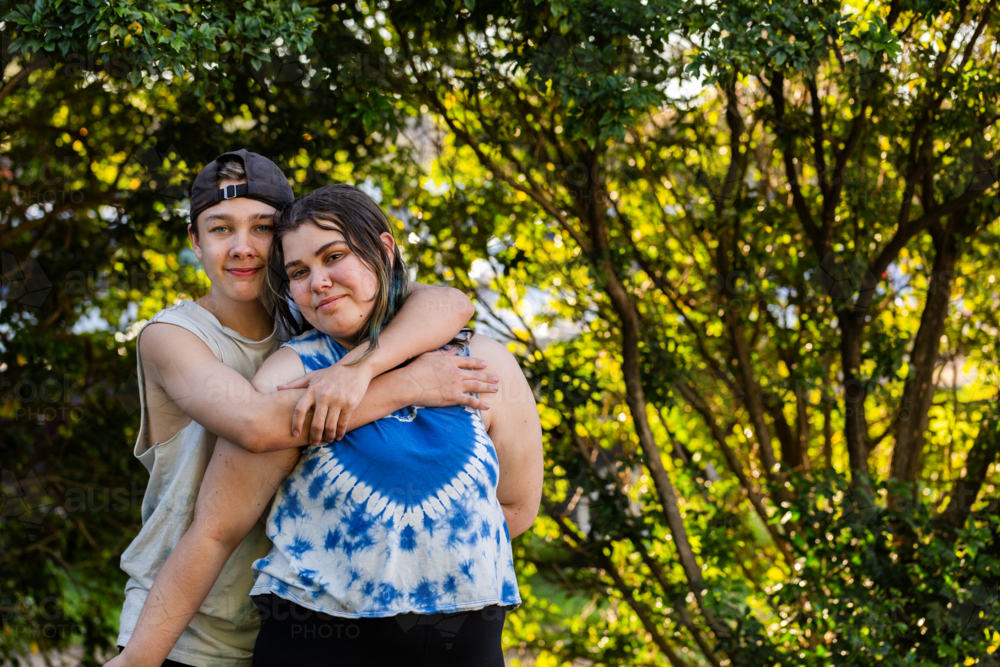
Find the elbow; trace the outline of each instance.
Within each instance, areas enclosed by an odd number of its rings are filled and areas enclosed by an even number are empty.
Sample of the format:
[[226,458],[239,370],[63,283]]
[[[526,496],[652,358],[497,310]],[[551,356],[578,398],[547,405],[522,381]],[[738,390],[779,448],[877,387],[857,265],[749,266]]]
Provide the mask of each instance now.
[[518,536],[528,531],[532,526],[538,514],[538,506],[531,506],[524,505],[520,506],[506,506],[504,514],[507,525],[508,531],[512,540]]
[[464,301],[462,305],[462,312],[463,324],[474,318],[475,314],[475,307],[471,300],[467,296],[463,294]]
[[247,533],[237,525],[229,522],[224,518],[215,513],[199,514],[196,510],[192,525],[193,534],[196,542],[205,553],[212,552],[233,552]]
[[248,415],[238,431],[230,441],[237,446],[251,453],[261,453],[267,451],[264,439],[260,436],[263,432],[261,428],[260,419],[258,415]]
[[519,534],[526,532],[532,527],[537,517],[539,508],[536,506],[533,510],[525,512],[524,519],[522,523],[521,529]]
[[450,288],[452,295],[451,302],[451,308],[457,315],[463,325],[473,318],[475,314],[475,307],[470,298],[463,292],[455,288]]

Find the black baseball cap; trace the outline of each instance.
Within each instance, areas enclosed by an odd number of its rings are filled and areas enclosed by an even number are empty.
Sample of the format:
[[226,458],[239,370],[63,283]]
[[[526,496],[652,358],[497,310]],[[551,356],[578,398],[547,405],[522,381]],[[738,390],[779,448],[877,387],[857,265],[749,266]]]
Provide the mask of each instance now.
[[[245,197],[264,202],[278,209],[294,200],[294,195],[288,181],[278,166],[267,158],[244,149],[224,153],[204,167],[194,180],[191,187],[190,200],[191,204],[190,217],[191,224],[196,224],[197,216],[203,211],[222,201],[239,197]],[[235,158],[242,163],[247,177],[247,183],[219,188],[217,175],[220,165]]]

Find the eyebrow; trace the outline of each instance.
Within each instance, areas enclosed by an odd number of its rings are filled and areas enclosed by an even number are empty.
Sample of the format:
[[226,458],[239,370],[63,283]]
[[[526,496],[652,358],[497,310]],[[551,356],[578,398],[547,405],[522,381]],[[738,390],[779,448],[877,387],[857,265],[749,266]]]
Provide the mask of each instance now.
[[[235,218],[230,214],[223,212],[213,213],[205,218],[205,223],[218,220],[229,222],[234,222]],[[259,212],[249,215],[246,219],[251,221],[260,220],[273,220],[274,214],[272,213],[266,213]]]
[[[313,255],[317,257],[321,255],[334,245],[347,245],[346,241],[340,240],[334,240],[320,247]],[[304,264],[301,260],[294,260],[285,264],[284,267],[286,270],[296,265]]]

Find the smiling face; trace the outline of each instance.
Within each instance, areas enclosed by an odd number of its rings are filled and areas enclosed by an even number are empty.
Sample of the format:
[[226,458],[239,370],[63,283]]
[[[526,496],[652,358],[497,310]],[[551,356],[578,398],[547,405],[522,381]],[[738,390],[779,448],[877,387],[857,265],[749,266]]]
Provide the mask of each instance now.
[[[234,301],[247,301],[260,297],[268,257],[273,237],[273,220],[276,209],[265,203],[244,197],[221,201],[198,215],[196,234],[189,225],[189,236],[194,250],[212,284],[212,290]],[[232,181],[220,181],[220,187],[236,183]]]
[[[327,223],[331,229],[325,229],[311,223],[306,223],[285,235],[281,242],[285,261],[284,268],[289,280],[289,293],[305,319],[318,330],[329,335],[346,347],[353,347],[371,317],[379,287],[377,275],[349,247],[342,232],[334,228],[339,222],[332,221]],[[393,235],[387,232],[379,235],[392,263],[394,245]]]

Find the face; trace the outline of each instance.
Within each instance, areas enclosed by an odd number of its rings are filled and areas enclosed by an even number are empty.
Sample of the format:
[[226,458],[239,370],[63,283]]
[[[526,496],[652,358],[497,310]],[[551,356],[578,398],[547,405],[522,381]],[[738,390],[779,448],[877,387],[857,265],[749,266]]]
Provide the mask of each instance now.
[[[268,257],[273,236],[273,219],[276,209],[266,203],[243,197],[223,201],[200,213],[197,221],[199,234],[195,235],[189,227],[189,236],[195,253],[212,283],[212,289],[235,301],[245,301],[258,298],[261,292]],[[220,182],[221,188],[233,182]]]
[[[352,347],[366,324],[373,309],[378,287],[378,278],[348,246],[341,232],[324,229],[308,222],[283,237],[282,244],[291,297],[307,321],[317,329],[329,335],[346,347]],[[393,236],[387,232],[380,235],[392,261],[394,246]]]

